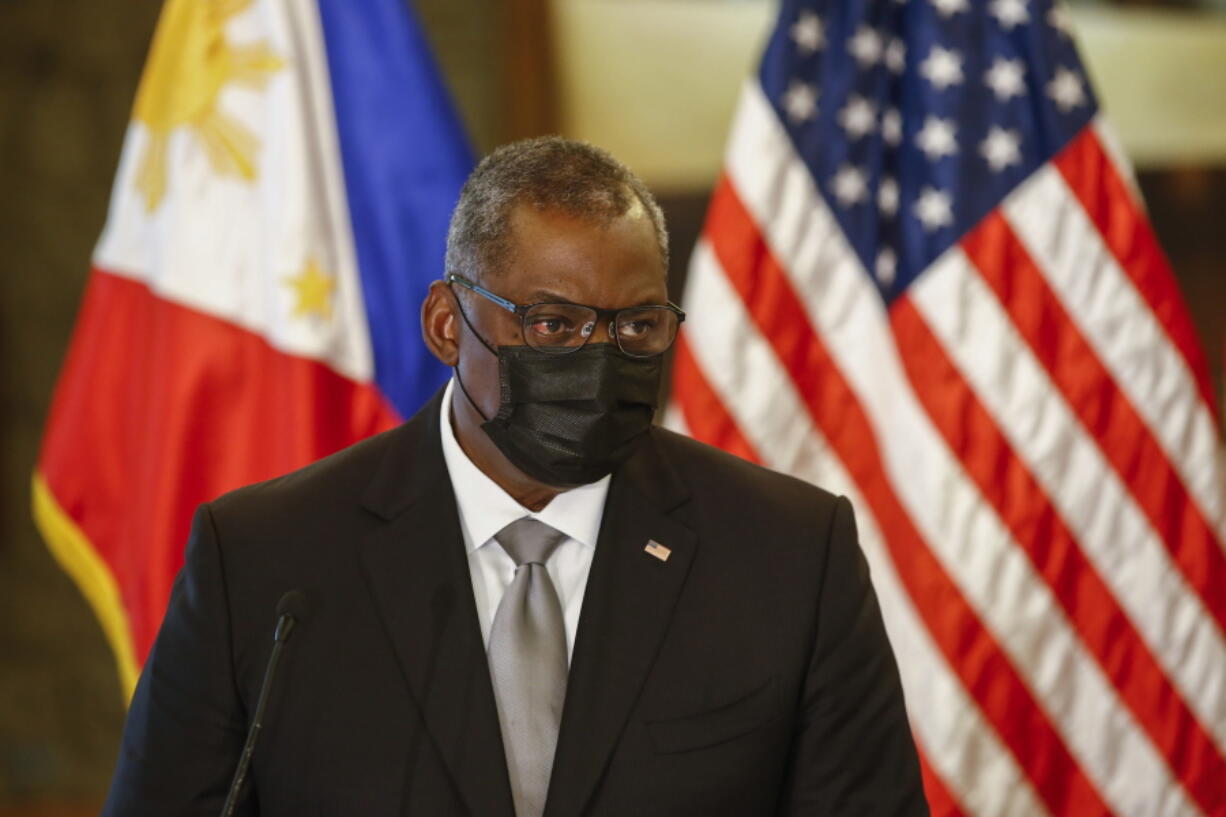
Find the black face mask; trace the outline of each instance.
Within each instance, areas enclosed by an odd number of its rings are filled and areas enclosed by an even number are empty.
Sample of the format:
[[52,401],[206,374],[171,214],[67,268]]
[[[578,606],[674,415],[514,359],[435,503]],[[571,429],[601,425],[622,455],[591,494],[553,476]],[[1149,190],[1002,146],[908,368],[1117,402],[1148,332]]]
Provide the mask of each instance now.
[[591,483],[609,474],[629,458],[650,426],[658,399],[663,357],[633,358],[624,354],[613,344],[588,345],[572,353],[550,354],[525,346],[500,346],[496,352],[475,330],[464,315],[465,323],[486,349],[498,357],[501,389],[499,411],[488,419],[467,392],[456,369],[457,383],[484,421],[482,429],[511,463],[529,476],[547,485],[566,487]]

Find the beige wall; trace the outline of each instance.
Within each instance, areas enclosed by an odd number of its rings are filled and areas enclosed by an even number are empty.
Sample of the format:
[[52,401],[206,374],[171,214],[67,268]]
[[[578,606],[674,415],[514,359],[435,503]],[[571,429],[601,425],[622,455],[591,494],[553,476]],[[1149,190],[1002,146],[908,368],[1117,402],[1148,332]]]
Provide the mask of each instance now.
[[159,0],[130,0],[122,4],[83,0],[8,3],[0,7],[0,205],[0,364],[4,398],[0,408],[0,657],[0,806],[52,798],[63,802],[94,801],[106,783],[115,754],[115,739],[122,714],[112,663],[97,626],[74,587],[56,567],[37,538],[28,514],[29,481],[47,402],[74,317],[92,246],[103,221],[113,171]]

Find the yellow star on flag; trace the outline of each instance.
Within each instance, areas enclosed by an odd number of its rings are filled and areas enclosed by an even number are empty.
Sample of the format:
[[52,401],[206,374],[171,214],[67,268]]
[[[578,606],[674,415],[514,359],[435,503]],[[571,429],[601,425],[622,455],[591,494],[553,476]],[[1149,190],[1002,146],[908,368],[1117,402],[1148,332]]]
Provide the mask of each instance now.
[[301,272],[297,275],[285,278],[285,282],[295,290],[296,301],[292,315],[296,318],[305,318],[313,315],[325,320],[330,320],[332,315],[331,297],[336,285],[335,279],[324,272],[314,258],[309,258]]

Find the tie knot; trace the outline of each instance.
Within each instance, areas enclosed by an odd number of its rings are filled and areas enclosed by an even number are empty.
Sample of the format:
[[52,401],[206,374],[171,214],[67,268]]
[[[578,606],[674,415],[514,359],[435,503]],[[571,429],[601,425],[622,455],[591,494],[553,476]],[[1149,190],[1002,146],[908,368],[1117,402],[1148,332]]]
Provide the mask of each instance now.
[[513,560],[517,567],[526,563],[539,563],[543,565],[554,550],[567,537],[563,533],[540,521],[529,517],[525,517],[507,525],[493,536]]

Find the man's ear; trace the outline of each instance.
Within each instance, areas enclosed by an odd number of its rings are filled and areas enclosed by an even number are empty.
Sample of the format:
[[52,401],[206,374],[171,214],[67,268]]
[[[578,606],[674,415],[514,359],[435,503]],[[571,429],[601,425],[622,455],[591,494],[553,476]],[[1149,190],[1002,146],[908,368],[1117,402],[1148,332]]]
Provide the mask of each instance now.
[[459,359],[458,340],[458,320],[454,296],[447,284],[442,281],[435,281],[430,286],[427,296],[422,305],[421,320],[423,339],[432,354],[448,367],[454,367]]

